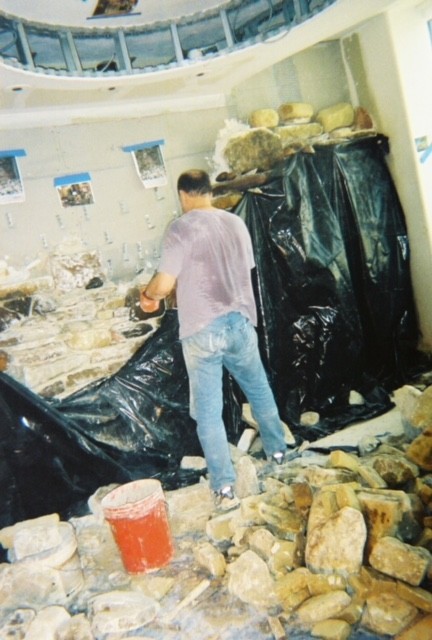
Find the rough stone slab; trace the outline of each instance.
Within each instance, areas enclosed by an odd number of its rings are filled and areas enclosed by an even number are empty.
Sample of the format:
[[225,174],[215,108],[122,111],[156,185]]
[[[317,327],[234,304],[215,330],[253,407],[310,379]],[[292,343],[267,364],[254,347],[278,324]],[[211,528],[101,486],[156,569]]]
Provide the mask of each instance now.
[[296,616],[302,624],[312,624],[335,617],[348,606],[351,601],[351,597],[344,591],[340,590],[336,590],[325,594],[311,597],[302,604],[300,606],[296,613]]
[[406,582],[414,586],[419,586],[425,576],[429,566],[432,562],[432,555],[426,549],[419,547],[415,547],[402,542],[394,537],[387,536],[379,539],[373,547],[369,557],[369,561],[372,567],[385,574]]
[[272,128],[277,126],[279,122],[279,116],[277,111],[273,109],[257,109],[259,110],[252,111],[249,116],[249,123],[251,127],[265,127]]
[[296,102],[282,103],[278,108],[278,112],[279,116],[281,122],[288,122],[299,119],[304,120],[310,120],[314,113],[314,109],[313,105],[309,103]]
[[351,633],[351,626],[346,621],[334,619],[330,619],[318,623],[313,626],[311,630],[311,635],[322,639],[323,640],[347,640]]
[[397,595],[390,593],[383,593],[370,596],[367,598],[364,613],[361,621],[362,625],[373,632],[380,634],[386,634],[393,636],[399,633],[409,625],[415,618],[417,614],[417,609],[412,605],[399,598]]
[[340,573],[344,575],[358,572],[363,562],[363,555],[367,532],[365,522],[361,512],[350,507],[345,507],[332,515],[321,527],[316,527],[308,533],[305,554],[306,565],[311,571],[327,573],[331,572]]
[[339,103],[319,111],[315,119],[323,126],[325,132],[330,132],[338,128],[351,126],[354,121],[354,110],[351,104],[347,103]]
[[395,640],[430,640],[432,636],[432,615],[429,615],[415,622],[396,636],[395,635]]
[[34,619],[30,624],[25,636],[26,640],[41,640],[42,638],[45,640],[56,640],[56,633],[58,628],[71,618],[70,614],[63,606],[50,606],[39,611]]
[[231,593],[239,598],[244,602],[260,607],[266,607],[274,605],[276,601],[274,589],[274,583],[271,577],[267,564],[256,554],[252,551],[248,550],[228,566],[228,588]]
[[241,174],[254,169],[268,170],[283,159],[282,143],[279,136],[266,128],[260,128],[255,128],[232,137],[225,148],[224,154],[231,169],[237,173]]

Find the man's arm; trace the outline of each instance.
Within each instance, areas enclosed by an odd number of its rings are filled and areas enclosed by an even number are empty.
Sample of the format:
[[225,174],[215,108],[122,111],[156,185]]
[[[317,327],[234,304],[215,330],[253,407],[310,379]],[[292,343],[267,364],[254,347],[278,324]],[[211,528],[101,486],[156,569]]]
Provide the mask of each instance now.
[[152,278],[147,286],[140,293],[140,307],[145,312],[153,312],[159,308],[159,301],[167,296],[172,291],[175,286],[176,281],[175,277],[167,273],[157,272]]

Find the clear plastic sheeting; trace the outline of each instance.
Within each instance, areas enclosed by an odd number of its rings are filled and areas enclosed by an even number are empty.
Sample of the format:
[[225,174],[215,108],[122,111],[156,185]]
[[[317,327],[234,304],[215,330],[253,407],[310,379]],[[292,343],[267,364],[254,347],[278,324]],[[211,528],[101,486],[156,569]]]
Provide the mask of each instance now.
[[[409,270],[408,242],[403,212],[385,161],[388,145],[384,135],[331,145],[316,146],[313,153],[297,153],[286,160],[283,171],[257,192],[249,192],[238,205],[237,212],[246,222],[252,235],[256,258],[256,292],[259,303],[259,331],[262,354],[269,373],[283,419],[288,422],[297,436],[313,440],[354,421],[368,418],[388,410],[391,405],[388,392],[403,380],[416,358],[417,330]],[[307,411],[320,413],[320,422],[311,428],[300,427],[301,414]],[[349,404],[350,390],[358,391],[364,398],[363,404]]]

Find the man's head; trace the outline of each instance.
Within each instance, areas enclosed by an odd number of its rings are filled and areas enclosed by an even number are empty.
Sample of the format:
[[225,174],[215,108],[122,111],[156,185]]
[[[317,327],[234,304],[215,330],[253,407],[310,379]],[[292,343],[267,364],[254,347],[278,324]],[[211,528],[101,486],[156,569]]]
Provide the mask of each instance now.
[[178,192],[183,191],[190,194],[202,195],[207,194],[211,194],[212,190],[209,176],[205,171],[197,169],[191,169],[181,174],[178,179],[177,184],[177,188]]
[[205,171],[197,169],[191,169],[181,174],[178,179],[177,184],[177,188],[181,204],[184,212],[194,209],[202,208],[206,209],[211,207],[212,189],[209,175]]

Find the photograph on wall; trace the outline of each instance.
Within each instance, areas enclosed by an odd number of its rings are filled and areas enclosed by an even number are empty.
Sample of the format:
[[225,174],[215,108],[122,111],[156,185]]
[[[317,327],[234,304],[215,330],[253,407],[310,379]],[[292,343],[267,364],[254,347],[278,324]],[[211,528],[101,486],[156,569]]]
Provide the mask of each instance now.
[[156,141],[125,148],[130,151],[131,150],[137,172],[145,188],[153,188],[163,186],[167,184],[167,175],[162,150],[163,141]]
[[54,181],[54,186],[56,187],[61,203],[64,208],[76,206],[86,206],[94,203],[94,198],[91,183],[90,173],[82,173],[56,178]]
[[133,11],[137,4],[139,0],[98,0],[96,7],[93,13],[93,17],[98,17],[102,16],[106,17],[123,15],[125,14],[129,14]]
[[19,202],[23,202],[25,199],[25,195],[17,158],[14,152],[4,151],[0,151],[0,204],[9,204]]

